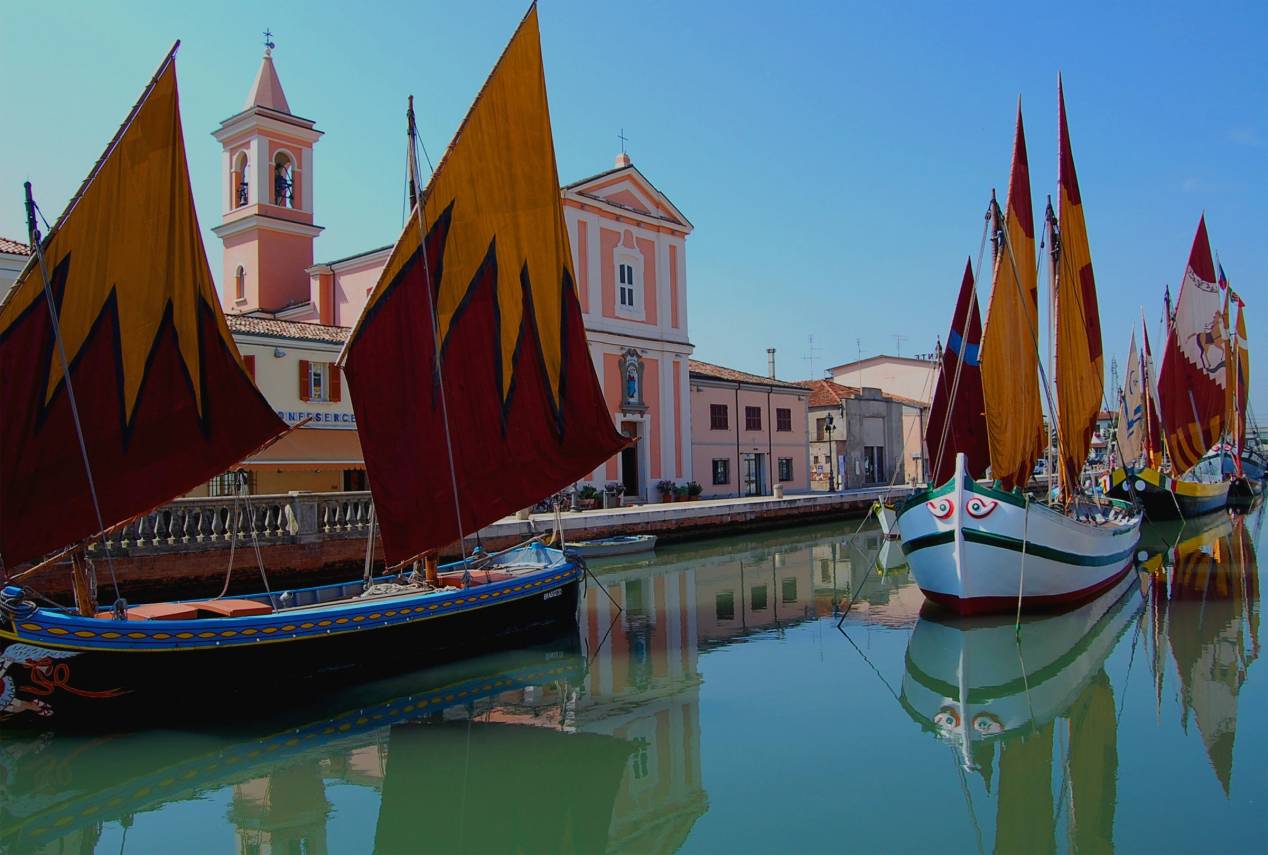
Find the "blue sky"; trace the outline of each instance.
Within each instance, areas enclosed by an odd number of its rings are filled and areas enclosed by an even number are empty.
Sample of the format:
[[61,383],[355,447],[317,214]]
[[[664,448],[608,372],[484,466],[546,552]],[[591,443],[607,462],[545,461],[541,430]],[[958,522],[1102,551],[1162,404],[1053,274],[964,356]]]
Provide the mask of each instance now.
[[[1262,55],[1266,4],[893,4],[621,3],[542,0],[539,10],[561,181],[571,181],[610,167],[623,127],[634,163],[694,222],[687,255],[691,339],[700,358],[763,374],[766,346],[776,346],[781,377],[809,376],[807,336],[815,336],[815,369],[880,352],[919,353],[945,331],[966,256],[976,257],[989,190],[1006,186],[1016,98],[1023,98],[1037,212],[1056,185],[1056,72],[1063,71],[1073,140],[1101,299],[1106,350],[1122,359],[1141,303],[1156,330],[1163,284],[1179,282],[1200,212],[1231,281],[1249,300],[1252,348],[1262,347],[1268,327],[1268,260],[1262,235],[1268,218],[1268,64]],[[402,221],[404,99],[414,93],[424,140],[435,157],[448,140],[526,6],[520,2],[341,4],[337,3],[227,3],[29,4],[9,9],[0,39],[0,66],[10,94],[0,146],[0,235],[23,236],[21,181],[30,178],[49,217],[62,208],[176,37],[183,114],[194,187],[214,272],[219,277],[219,145],[209,136],[220,120],[240,110],[259,63],[265,26],[276,34],[275,62],[292,108],[327,133],[316,149],[317,259],[334,258],[394,241]],[[1260,368],[1251,405],[1268,419],[1268,385]]]

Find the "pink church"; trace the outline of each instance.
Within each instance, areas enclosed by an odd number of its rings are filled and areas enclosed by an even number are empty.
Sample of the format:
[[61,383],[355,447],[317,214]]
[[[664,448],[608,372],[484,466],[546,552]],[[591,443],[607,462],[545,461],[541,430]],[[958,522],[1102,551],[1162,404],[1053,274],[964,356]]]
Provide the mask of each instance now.
[[[609,482],[622,482],[627,496],[652,500],[661,479],[684,484],[693,477],[687,320],[685,240],[692,230],[689,220],[621,153],[611,169],[561,188],[590,353],[617,427],[638,441],[590,475],[590,482],[600,487]],[[314,263],[314,240],[323,230],[314,223],[314,147],[322,135],[313,122],[292,113],[270,53],[267,49],[243,110],[223,121],[213,136],[223,145],[222,222],[213,231],[224,242],[222,301],[226,314],[268,319],[302,340],[304,329],[285,324],[323,325],[336,337],[354,324],[390,253],[390,245],[329,262]],[[296,372],[257,360],[285,358],[286,347],[257,348],[248,360],[270,401],[301,401],[307,416],[321,408],[348,410],[332,362],[303,361]],[[332,426],[355,430],[355,422],[341,411],[336,418],[320,419],[290,443],[295,457],[303,459],[305,443],[327,450],[331,438],[315,434]],[[337,392],[314,395],[315,384]],[[231,328],[249,329],[231,317]]]

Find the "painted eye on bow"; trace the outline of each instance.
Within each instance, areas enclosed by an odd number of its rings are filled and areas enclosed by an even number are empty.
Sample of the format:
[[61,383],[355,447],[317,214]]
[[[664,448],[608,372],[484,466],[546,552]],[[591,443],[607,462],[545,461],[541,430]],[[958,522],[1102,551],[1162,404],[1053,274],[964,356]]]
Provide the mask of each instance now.
[[944,706],[933,716],[933,723],[938,727],[944,730],[953,730],[959,728],[961,721],[959,710],[952,706]]
[[983,735],[993,735],[1003,732],[1004,727],[1000,719],[991,713],[983,712],[976,715],[973,720],[973,727],[976,732]]

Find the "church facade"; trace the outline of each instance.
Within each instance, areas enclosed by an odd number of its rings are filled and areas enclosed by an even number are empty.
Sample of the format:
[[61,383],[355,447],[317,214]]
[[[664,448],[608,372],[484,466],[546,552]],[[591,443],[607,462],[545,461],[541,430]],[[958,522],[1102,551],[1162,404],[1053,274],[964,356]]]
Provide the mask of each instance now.
[[[314,222],[316,181],[313,150],[323,133],[310,121],[291,112],[269,49],[265,54],[243,110],[224,120],[213,135],[222,145],[222,221],[213,231],[224,245],[220,299],[240,347],[264,394],[290,422],[308,421],[287,439],[286,463],[260,458],[247,463],[259,476],[260,492],[362,483],[354,472],[363,466],[354,437],[335,443],[327,432],[357,430],[335,361],[338,334],[354,325],[391,252],[390,244],[333,261],[314,262],[314,241],[323,229]],[[692,347],[687,332],[686,239],[693,229],[689,220],[621,153],[612,169],[560,188],[590,353],[616,427],[636,442],[589,475],[590,484],[622,483],[628,496],[651,500],[661,479],[685,484],[693,473],[688,367]],[[297,324],[309,324],[329,330],[313,337]],[[314,358],[314,347],[330,351]]]

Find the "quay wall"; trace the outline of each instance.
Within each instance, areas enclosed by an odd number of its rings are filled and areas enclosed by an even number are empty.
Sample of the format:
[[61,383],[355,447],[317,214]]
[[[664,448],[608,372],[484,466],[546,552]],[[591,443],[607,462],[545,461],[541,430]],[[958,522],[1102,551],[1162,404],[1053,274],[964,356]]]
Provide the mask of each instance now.
[[[251,497],[250,506],[227,498],[181,499],[150,514],[88,549],[98,576],[99,601],[104,605],[113,602],[112,568],[124,596],[131,602],[217,595],[224,586],[231,552],[234,560],[229,593],[255,592],[264,588],[258,566],[264,565],[270,588],[292,587],[355,578],[363,572],[372,503],[367,493],[303,493]],[[879,488],[836,493],[704,500],[562,513],[568,542],[626,534],[656,534],[662,544],[861,516],[888,490]],[[554,514],[541,513],[524,520],[506,517],[465,540],[468,552],[478,545],[487,551],[500,550],[554,529]],[[70,598],[69,563],[48,568],[30,581],[41,593],[64,602]],[[376,572],[383,570],[382,547],[376,532],[373,561]],[[440,551],[445,560],[461,557],[458,541]],[[889,495],[901,499],[910,493],[910,487],[897,487]]]

